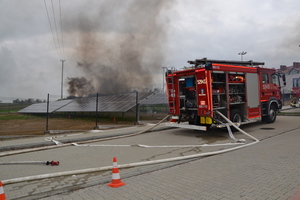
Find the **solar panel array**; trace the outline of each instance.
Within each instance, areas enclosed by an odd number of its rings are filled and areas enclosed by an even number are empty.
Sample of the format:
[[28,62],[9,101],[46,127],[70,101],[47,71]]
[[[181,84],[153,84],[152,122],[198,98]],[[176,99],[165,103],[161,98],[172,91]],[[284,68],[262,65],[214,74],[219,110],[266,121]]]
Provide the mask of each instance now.
[[[17,111],[20,113],[47,113],[47,103],[36,103],[22,109],[23,110]],[[58,110],[64,106],[72,102],[72,100],[62,100],[58,101],[50,101],[49,104],[49,113],[50,113],[54,112]]]
[[163,104],[167,104],[167,97],[165,93],[154,93],[141,102],[142,105],[152,105]]
[[[136,93],[126,93],[128,94],[106,95],[100,95],[98,98],[98,112],[125,112],[132,108],[136,105]],[[49,113],[56,112],[96,112],[97,97],[89,97],[87,98],[80,98],[68,100],[62,100],[53,102],[49,102]],[[23,109],[18,112],[20,113],[47,113],[47,103],[37,103],[39,104],[34,104]],[[143,103],[145,99],[147,103],[147,101],[154,101],[154,97],[153,99],[147,97],[158,95],[156,94],[152,96],[153,92],[142,92],[138,94],[138,101]]]
[[[127,111],[136,105],[136,93],[127,93],[129,94],[109,95],[102,95],[98,97],[98,111],[101,112],[125,112]],[[92,97],[90,98],[86,98],[76,99],[72,102],[58,110],[57,112],[95,112],[96,110],[96,97]],[[150,95],[153,93],[151,92],[147,93],[140,93],[138,94],[139,102],[142,101]]]
[[95,97],[91,97],[89,98],[85,98],[75,99],[70,103],[57,110],[56,112],[95,112],[96,110],[96,99]]

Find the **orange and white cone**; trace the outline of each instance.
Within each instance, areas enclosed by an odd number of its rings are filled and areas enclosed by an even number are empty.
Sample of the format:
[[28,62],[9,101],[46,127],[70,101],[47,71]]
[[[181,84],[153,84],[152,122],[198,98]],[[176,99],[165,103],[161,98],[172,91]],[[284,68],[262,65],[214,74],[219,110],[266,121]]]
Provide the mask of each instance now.
[[119,187],[125,185],[127,184],[123,182],[122,183],[119,172],[117,165],[117,160],[115,156],[113,159],[112,177],[112,179],[111,183],[107,184],[108,186],[116,188],[117,187]]
[[0,182],[0,200],[6,200],[6,198],[3,187],[1,180]]

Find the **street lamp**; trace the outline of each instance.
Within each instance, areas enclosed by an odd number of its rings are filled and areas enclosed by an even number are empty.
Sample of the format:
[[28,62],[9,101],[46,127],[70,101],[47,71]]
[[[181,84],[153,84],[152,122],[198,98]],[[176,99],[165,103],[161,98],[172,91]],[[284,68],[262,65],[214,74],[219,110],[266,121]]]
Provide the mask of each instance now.
[[241,61],[243,61],[243,55],[244,55],[248,52],[241,51],[243,52],[238,53],[238,55],[241,55]]

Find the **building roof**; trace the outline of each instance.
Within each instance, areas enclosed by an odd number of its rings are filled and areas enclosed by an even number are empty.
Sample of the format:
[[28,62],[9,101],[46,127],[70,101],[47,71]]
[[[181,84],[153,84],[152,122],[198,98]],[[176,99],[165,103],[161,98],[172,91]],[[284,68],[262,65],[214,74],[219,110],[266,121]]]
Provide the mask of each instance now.
[[291,66],[281,65],[279,69],[277,69],[278,71],[283,73],[287,75],[292,74],[299,74],[300,72],[300,62],[293,62],[293,65]]

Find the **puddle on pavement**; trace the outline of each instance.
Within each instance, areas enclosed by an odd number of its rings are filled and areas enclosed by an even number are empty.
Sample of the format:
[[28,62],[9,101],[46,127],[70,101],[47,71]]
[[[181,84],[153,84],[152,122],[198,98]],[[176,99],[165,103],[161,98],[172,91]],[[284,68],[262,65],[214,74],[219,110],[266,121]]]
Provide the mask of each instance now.
[[263,130],[274,130],[276,128],[268,127],[264,127],[259,129]]
[[218,142],[222,142],[227,140],[231,140],[231,139],[228,133],[227,129],[212,128],[207,131],[194,130],[188,129],[178,129],[173,131],[173,134],[176,135],[190,137],[194,137],[198,138],[198,143],[201,144],[210,144]]
[[230,139],[229,135],[227,131],[228,130],[215,129],[214,130],[210,130],[206,132],[199,131],[201,132],[196,132],[195,137],[202,139],[202,140],[205,144],[209,144],[213,143]]

